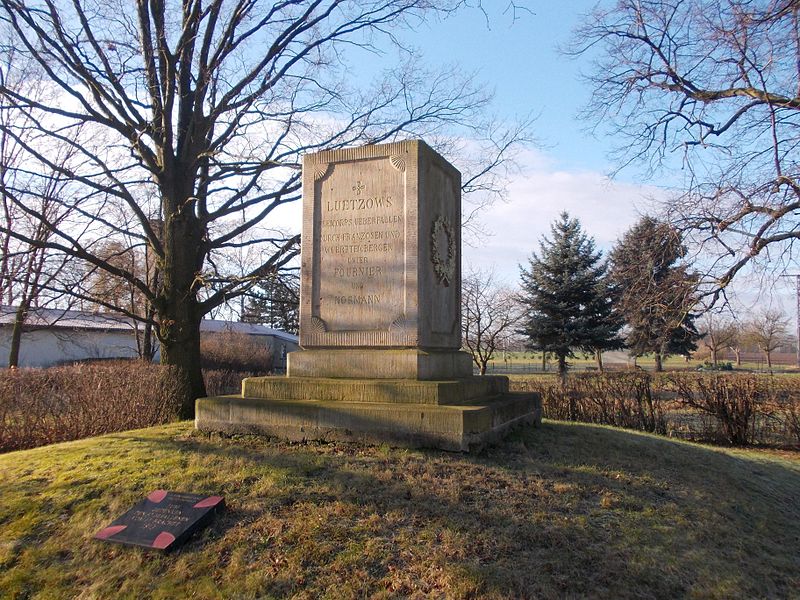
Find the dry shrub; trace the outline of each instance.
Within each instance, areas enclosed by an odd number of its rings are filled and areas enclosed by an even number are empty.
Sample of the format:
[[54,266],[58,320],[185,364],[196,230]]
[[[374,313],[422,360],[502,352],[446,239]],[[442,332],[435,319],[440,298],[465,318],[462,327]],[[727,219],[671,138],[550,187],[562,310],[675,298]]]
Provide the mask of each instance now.
[[650,376],[643,372],[625,373],[582,374],[569,377],[563,382],[553,378],[538,378],[525,381],[514,381],[513,389],[539,392],[542,396],[543,416],[547,418],[603,424],[660,433],[666,433],[666,425],[662,403],[653,393]]
[[593,414],[600,414],[598,422],[626,428],[664,434],[666,430],[663,402],[654,392],[652,378],[645,372],[632,372],[630,373],[612,373],[584,377],[583,385],[585,402],[594,407]]
[[540,392],[542,396],[543,416],[547,418],[604,424],[678,436],[699,441],[718,442],[734,445],[760,444],[781,446],[800,445],[800,378],[780,378],[767,375],[739,374],[702,374],[679,372],[652,376],[643,372],[584,374],[569,376],[563,384],[556,378],[535,378],[512,381],[512,389]]
[[755,444],[784,446],[800,444],[800,382],[795,378],[785,378],[768,375],[742,374],[716,375],[684,374],[680,376],[673,374],[667,378],[667,386],[676,392],[678,404],[686,409],[680,416],[680,428],[688,438],[722,442],[733,445],[744,445]]
[[265,374],[271,371],[273,366],[273,357],[268,347],[263,343],[248,334],[229,331],[219,333],[203,334],[201,338],[201,363],[204,370],[246,372]]
[[[679,404],[714,418],[718,429],[716,437],[732,445],[747,445],[753,442],[755,437],[757,414],[768,405],[769,393],[768,387],[754,375],[730,375],[674,374],[668,378],[668,386],[677,393]],[[707,423],[703,423],[703,435],[707,436]]]
[[770,443],[775,440],[800,447],[800,377],[794,376],[786,377],[770,377],[770,392],[769,399],[770,405],[767,411],[771,418],[764,419],[766,425],[757,431],[758,441],[762,443]]
[[242,387],[242,382],[243,378],[264,375],[262,373],[243,371],[203,369],[203,373],[207,396],[217,396],[229,394],[240,394]]
[[779,398],[777,402],[778,417],[784,423],[785,435],[786,439],[791,440],[791,444],[800,447],[800,401],[798,401],[800,394],[796,394],[793,396]]
[[271,372],[273,367],[273,357],[268,347],[249,334],[226,331],[221,333],[205,334],[201,337],[201,355],[206,392],[208,396],[216,396],[228,394],[240,393],[242,379],[246,377],[265,375]]
[[130,429],[150,426],[175,420],[179,412],[182,393],[178,386],[178,379],[171,368],[138,361],[116,361],[97,364],[91,363],[45,369],[0,369],[0,451],[10,451]]

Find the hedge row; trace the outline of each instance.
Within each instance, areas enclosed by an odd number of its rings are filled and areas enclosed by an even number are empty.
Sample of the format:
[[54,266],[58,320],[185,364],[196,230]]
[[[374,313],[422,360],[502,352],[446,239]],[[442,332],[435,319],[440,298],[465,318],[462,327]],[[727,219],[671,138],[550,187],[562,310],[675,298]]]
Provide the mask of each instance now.
[[747,374],[703,374],[679,372],[653,376],[644,372],[627,373],[579,374],[568,377],[563,383],[556,378],[537,377],[511,380],[512,390],[535,391],[542,393],[543,415],[547,418],[604,424],[697,440],[740,445],[760,444],[782,446],[800,446],[800,378]]
[[177,419],[180,406],[181,391],[171,368],[138,361],[117,361],[106,363],[85,364],[44,369],[0,369],[0,452],[29,448],[113,432],[156,425]]

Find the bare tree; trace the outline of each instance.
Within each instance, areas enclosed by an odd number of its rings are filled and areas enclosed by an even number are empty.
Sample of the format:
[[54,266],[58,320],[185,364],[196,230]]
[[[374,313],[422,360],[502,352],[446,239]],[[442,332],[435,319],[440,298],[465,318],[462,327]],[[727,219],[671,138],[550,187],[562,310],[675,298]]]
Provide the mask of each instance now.
[[595,93],[585,115],[596,123],[610,126],[620,143],[617,157],[621,165],[644,161],[651,169],[679,167],[686,175],[686,192],[670,203],[670,221],[691,234],[705,257],[713,257],[709,265],[709,290],[717,296],[740,270],[757,256],[773,263],[799,239],[800,186],[797,151],[800,137],[800,4],[795,0],[621,0],[592,13],[576,33],[571,52],[597,55],[589,76]]
[[700,324],[702,339],[702,344],[709,350],[712,364],[717,367],[719,352],[735,344],[739,333],[739,327],[733,320],[716,313],[711,312],[707,312],[700,318]]
[[745,328],[747,339],[764,353],[768,368],[772,369],[771,354],[789,340],[788,327],[789,320],[780,310],[772,309],[766,309],[749,320]]
[[[65,275],[69,272],[66,266],[67,256],[45,247],[53,232],[40,221],[31,221],[23,217],[16,220],[14,226],[16,231],[29,235],[32,242],[27,244],[14,244],[17,248],[17,268],[9,273],[9,297],[16,306],[8,359],[8,367],[18,367],[23,332],[30,308],[46,305],[47,301],[42,298],[43,292],[52,289],[57,281],[63,281]],[[31,205],[49,217],[50,222],[57,225],[65,220],[66,213],[50,194],[57,193],[63,182],[53,180],[48,188],[34,194]],[[48,300],[54,300],[53,294],[49,294]],[[55,294],[56,299],[61,294]]]
[[[72,191],[70,181],[55,169],[48,169],[36,175],[29,173],[24,147],[19,138],[30,144],[37,138],[37,131],[26,129],[26,118],[6,103],[0,101],[0,201],[3,227],[0,236],[0,301],[15,306],[8,361],[9,368],[18,366],[23,334],[31,308],[46,305],[61,298],[61,294],[51,292],[54,282],[64,279],[70,271],[66,266],[66,255],[46,246],[53,236],[53,227],[60,227],[68,221],[69,211],[62,202],[63,197]],[[41,101],[47,97],[48,91],[42,84],[35,65],[12,50],[3,56],[5,62],[0,65],[0,83],[25,91],[28,95]],[[54,162],[61,168],[69,168],[76,154],[74,147],[54,140],[50,146]],[[8,135],[6,131],[11,128],[19,129],[20,138]],[[46,221],[31,217],[31,210],[43,215]],[[10,196],[1,191],[14,188],[17,192],[15,196]],[[28,239],[22,239],[11,234],[12,230]],[[11,69],[12,62],[19,65],[20,69]]]
[[737,367],[741,367],[741,358],[742,348],[746,340],[745,339],[744,330],[742,324],[738,322],[733,322],[731,326],[732,334],[727,346],[730,351],[734,353],[736,365]]
[[[21,0],[2,0],[0,18],[12,32],[1,48],[14,48],[38,64],[55,93],[54,101],[42,101],[11,85],[0,85],[1,99],[27,118],[26,127],[46,139],[72,144],[83,162],[71,168],[59,168],[45,145],[28,142],[19,127],[3,126],[6,134],[23,146],[30,171],[53,170],[82,186],[82,192],[63,200],[75,217],[70,227],[57,227],[41,212],[26,206],[15,189],[3,190],[17,206],[47,225],[54,235],[45,244],[125,281],[140,291],[154,311],[152,316],[118,306],[110,307],[156,328],[163,362],[176,366],[188,384],[182,415],[193,415],[194,398],[205,394],[200,365],[200,320],[205,315],[283,267],[299,254],[299,236],[278,235],[266,225],[274,210],[299,198],[302,153],[420,135],[453,146],[462,134],[474,137],[480,159],[463,178],[465,191],[496,191],[496,177],[516,143],[525,136],[525,127],[499,128],[482,116],[490,97],[458,71],[427,72],[414,54],[400,47],[404,62],[368,86],[347,61],[350,50],[378,53],[397,46],[396,29],[415,25],[432,14],[446,14],[464,5],[465,1],[393,0],[285,0],[278,2],[175,0],[154,3],[143,0],[30,4]],[[96,250],[109,238],[136,241],[155,257],[160,275],[157,287],[132,270],[106,261]],[[224,272],[213,259],[222,251],[253,242],[265,247],[263,260],[245,275]],[[39,242],[2,224],[0,230],[28,244]],[[130,218],[121,222],[108,216],[116,206],[124,206]]]
[[663,358],[671,354],[687,356],[697,348],[696,341],[699,335],[694,324],[695,316],[692,311],[697,303],[696,287],[698,276],[691,265],[684,260],[686,250],[680,235],[673,227],[650,217],[643,217],[620,237],[610,255],[609,276],[616,294],[615,307],[627,324],[627,342],[631,355],[636,357],[652,352],[655,358],[655,371],[663,371]]
[[522,316],[523,312],[514,292],[497,282],[492,272],[474,271],[462,279],[462,342],[471,355],[481,375],[485,375],[488,363],[499,349],[508,347],[515,335],[515,329]]

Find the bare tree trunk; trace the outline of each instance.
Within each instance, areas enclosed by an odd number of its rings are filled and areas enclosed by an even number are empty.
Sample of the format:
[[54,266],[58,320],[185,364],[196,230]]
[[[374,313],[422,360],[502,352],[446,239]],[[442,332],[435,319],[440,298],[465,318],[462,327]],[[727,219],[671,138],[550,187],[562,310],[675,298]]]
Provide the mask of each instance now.
[[205,253],[204,244],[205,232],[200,221],[194,214],[194,203],[191,198],[191,179],[178,177],[180,166],[173,163],[176,175],[172,182],[172,194],[163,199],[165,206],[164,214],[172,215],[165,223],[163,232],[164,258],[162,271],[163,287],[156,308],[159,316],[161,351],[161,364],[176,366],[181,382],[185,387],[181,411],[181,418],[194,418],[194,400],[206,395],[200,360],[200,337],[199,328],[203,315],[196,296],[197,276],[201,270]]
[[660,352],[656,352],[658,353],[655,353],[655,369],[654,367],[655,372],[663,372],[662,354]]
[[142,349],[142,354],[141,358],[149,362],[152,361],[154,355],[153,340],[153,330],[151,322],[146,322],[144,326]]
[[716,367],[718,363],[717,355],[717,351],[716,347],[712,347],[711,350],[712,365]]
[[741,350],[739,349],[734,349],[735,359],[737,367],[741,367]]
[[566,356],[562,354],[558,354],[558,373],[562,383],[565,382],[566,378],[567,371]]
[[771,352],[765,349],[764,353],[766,358],[768,369],[770,370],[772,369],[771,358]]
[[604,367],[602,357],[602,351],[598,349],[596,351],[595,349],[595,354],[596,362],[599,372],[603,373],[604,371]]
[[486,374],[487,368],[487,362],[489,361],[483,360],[480,361],[479,369],[480,375],[483,376]]
[[544,373],[547,369],[547,354],[543,350],[542,355],[542,370]]
[[167,335],[161,338],[161,364],[170,365],[176,368],[180,386],[183,386],[183,396],[180,416],[185,419],[194,418],[194,404],[196,399],[206,395],[201,366],[199,319],[185,319],[180,321],[175,320],[161,329],[167,329]]
[[9,368],[15,368],[19,366],[19,356],[21,344],[21,339],[24,325],[28,312],[29,308],[27,299],[23,299],[19,306],[16,310],[12,332],[8,364]]

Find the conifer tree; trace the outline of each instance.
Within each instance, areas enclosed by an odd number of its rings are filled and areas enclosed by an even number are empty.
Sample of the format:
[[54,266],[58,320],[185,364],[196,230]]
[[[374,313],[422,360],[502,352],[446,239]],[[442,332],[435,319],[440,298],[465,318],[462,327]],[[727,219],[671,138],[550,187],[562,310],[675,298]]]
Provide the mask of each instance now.
[[607,265],[603,264],[603,274],[596,284],[594,300],[587,307],[587,320],[590,330],[589,340],[581,349],[594,355],[599,371],[603,371],[602,353],[606,351],[625,349],[625,340],[620,336],[620,331],[624,325],[624,319],[616,308],[615,299],[619,294],[617,287],[611,280],[607,271]]
[[570,218],[565,211],[551,226],[551,238],[543,237],[540,243],[540,251],[531,255],[528,269],[521,267],[522,292],[520,298],[526,309],[523,328],[519,331],[529,339],[528,347],[553,354],[557,357],[560,377],[565,377],[568,359],[574,357],[578,350],[597,352],[623,346],[617,334],[619,326],[612,317],[609,289],[604,280],[605,266],[601,261],[601,253],[595,250],[595,242],[583,232],[579,220]]
[[242,317],[243,321],[265,325],[269,327],[295,334],[299,334],[299,279],[295,274],[281,273],[265,279],[255,286],[249,295],[249,301]]
[[662,360],[671,354],[688,355],[697,349],[697,341],[700,337],[694,324],[695,315],[690,312],[697,303],[696,288],[699,276],[682,261],[686,254],[686,249],[677,231],[670,225],[649,217],[642,217],[619,241],[610,256],[610,278],[620,290],[616,304],[628,327],[627,342],[634,357],[653,352],[655,356],[655,371],[662,371]]

